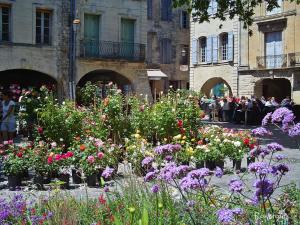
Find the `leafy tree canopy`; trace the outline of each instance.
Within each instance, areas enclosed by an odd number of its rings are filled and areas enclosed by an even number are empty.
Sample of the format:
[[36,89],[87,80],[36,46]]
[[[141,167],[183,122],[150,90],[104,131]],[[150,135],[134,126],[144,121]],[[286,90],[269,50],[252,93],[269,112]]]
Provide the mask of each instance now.
[[[211,19],[218,18],[222,21],[225,21],[227,19],[227,15],[231,19],[237,16],[240,20],[244,22],[244,26],[245,28],[251,25],[253,21],[254,14],[254,10],[258,5],[267,3],[267,10],[271,11],[273,9],[279,6],[277,0],[215,0],[218,4],[217,14],[209,15],[208,10],[210,4],[210,0],[173,0],[173,6],[175,7],[188,6],[189,11],[192,13],[193,20],[201,23],[207,21],[208,23]],[[298,4],[300,3],[300,0],[284,0],[286,1],[295,2]]]

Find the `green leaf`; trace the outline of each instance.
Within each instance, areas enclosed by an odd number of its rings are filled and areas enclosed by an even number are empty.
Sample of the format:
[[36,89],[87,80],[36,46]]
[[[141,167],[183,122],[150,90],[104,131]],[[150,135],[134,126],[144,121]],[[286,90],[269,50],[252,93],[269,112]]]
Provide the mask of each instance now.
[[116,225],[122,225],[121,221],[120,221],[119,217],[115,216],[113,217],[115,218],[114,223]]
[[149,223],[149,218],[148,211],[144,205],[143,209],[142,218],[142,225],[148,225]]
[[102,176],[100,179],[101,186],[104,186],[105,184],[105,182]]

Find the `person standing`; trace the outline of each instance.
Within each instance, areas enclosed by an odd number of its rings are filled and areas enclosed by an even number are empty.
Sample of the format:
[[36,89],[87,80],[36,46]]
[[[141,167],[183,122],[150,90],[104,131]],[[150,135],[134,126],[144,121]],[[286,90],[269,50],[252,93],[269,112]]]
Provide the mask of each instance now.
[[16,121],[14,113],[15,107],[15,103],[11,98],[11,94],[8,92],[3,92],[2,95],[2,117],[1,130],[3,138],[4,141],[11,140],[13,140],[16,129]]

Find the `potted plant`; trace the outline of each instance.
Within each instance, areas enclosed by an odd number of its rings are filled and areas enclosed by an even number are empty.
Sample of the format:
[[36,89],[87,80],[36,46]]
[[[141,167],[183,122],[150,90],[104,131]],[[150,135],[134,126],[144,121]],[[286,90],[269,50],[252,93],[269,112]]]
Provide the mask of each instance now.
[[16,190],[16,187],[21,186],[22,176],[24,173],[28,168],[28,159],[27,155],[26,148],[22,148],[14,145],[10,145],[7,151],[6,155],[3,156],[3,168],[4,172],[8,177],[8,185],[9,189],[13,191]]

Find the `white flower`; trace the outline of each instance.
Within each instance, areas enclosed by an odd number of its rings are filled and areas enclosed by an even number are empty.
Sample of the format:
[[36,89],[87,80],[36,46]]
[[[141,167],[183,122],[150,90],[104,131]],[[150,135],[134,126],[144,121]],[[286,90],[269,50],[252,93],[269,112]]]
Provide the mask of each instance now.
[[241,146],[241,142],[239,141],[237,141],[233,143],[235,147],[240,147]]

